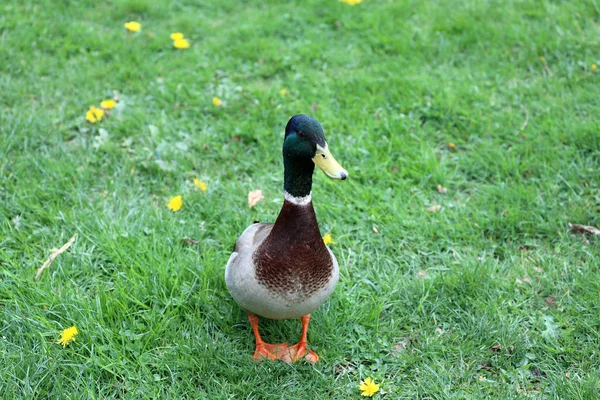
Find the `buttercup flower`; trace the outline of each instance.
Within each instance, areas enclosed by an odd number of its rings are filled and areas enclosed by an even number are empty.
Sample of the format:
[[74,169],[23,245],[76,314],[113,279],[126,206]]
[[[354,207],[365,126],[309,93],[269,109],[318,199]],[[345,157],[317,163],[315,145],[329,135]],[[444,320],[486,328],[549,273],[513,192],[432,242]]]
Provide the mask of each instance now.
[[323,236],[323,240],[325,245],[333,244],[337,243],[332,240],[332,236],[328,233]]
[[72,327],[64,329],[61,334],[61,338],[56,342],[64,347],[66,347],[71,341],[75,341],[75,336],[79,333],[76,327],[72,325]]
[[103,109],[102,108],[98,108],[94,106],[91,106],[89,110],[86,113],[86,120],[91,123],[95,123],[100,121],[104,115],[105,114]]
[[102,109],[111,109],[115,107],[116,106],[116,102],[115,101],[111,99],[108,99],[101,102],[100,105]]
[[206,183],[205,183],[201,181],[197,178],[195,178],[193,182],[195,186],[201,190],[201,191],[205,192],[207,191],[207,187]]
[[359,387],[360,391],[362,391],[361,395],[364,396],[372,397],[379,389],[380,385],[375,383],[370,377],[369,377],[362,381],[361,380]]
[[178,196],[171,197],[168,202],[168,208],[174,212],[175,212],[179,211],[182,207],[183,202],[182,200],[182,196],[180,195],[176,195]]
[[170,36],[170,38],[174,41],[175,41],[179,40],[184,39],[184,35],[182,33],[176,32],[178,33],[172,33]]
[[283,88],[280,90],[280,94],[283,96],[284,96],[288,93],[287,89]]
[[128,31],[133,32],[137,32],[141,30],[141,25],[139,22],[133,21],[129,21],[124,24],[124,26]]
[[339,0],[342,2],[346,4],[351,5],[353,6],[362,2],[364,0]]
[[218,107],[222,106],[222,102],[219,98],[215,97],[214,96],[212,102],[214,106]]
[[592,64],[591,67],[592,71],[596,71],[597,70],[597,66],[596,64]]
[[183,39],[180,39],[174,40],[173,44],[175,48],[180,49],[186,49],[190,47],[190,46],[189,42],[185,39],[181,38]]

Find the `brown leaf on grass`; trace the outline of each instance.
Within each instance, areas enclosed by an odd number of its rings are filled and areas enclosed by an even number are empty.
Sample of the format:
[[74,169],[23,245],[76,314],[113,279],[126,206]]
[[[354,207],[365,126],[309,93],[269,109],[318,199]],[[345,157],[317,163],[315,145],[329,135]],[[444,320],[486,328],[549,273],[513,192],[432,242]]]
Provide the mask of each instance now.
[[498,352],[502,350],[502,346],[499,344],[495,344],[489,348],[491,349],[489,350],[496,352]]
[[252,191],[248,193],[248,204],[250,208],[254,207],[260,200],[264,199],[264,197],[261,190],[260,189]]
[[438,192],[443,194],[447,192],[447,188],[444,187],[440,184],[437,185],[437,190]]
[[596,228],[596,227],[584,225],[574,224],[568,223],[568,226],[571,233],[587,234],[600,235],[600,229]]
[[185,245],[199,245],[200,242],[192,238],[185,238],[181,240],[181,243]]
[[487,363],[488,364],[480,364],[480,368],[486,371],[491,371],[492,369],[492,368],[491,364]]
[[406,339],[396,344],[392,347],[392,351],[399,353],[407,349],[412,343],[413,342],[409,339]]
[[545,302],[548,307],[551,308],[555,305],[556,299],[555,297],[551,296],[545,298]]
[[72,245],[76,238],[78,234],[74,234],[69,240],[68,242],[64,244],[61,248],[57,249],[51,249],[52,253],[48,259],[44,263],[36,272],[35,279],[38,280],[44,271],[45,269],[49,267],[56,257],[68,249]]
[[509,347],[509,351],[512,353],[513,351],[514,353],[515,347],[514,345],[510,345]]
[[373,226],[372,229],[376,234],[379,234],[380,233],[377,227],[375,226]]
[[428,211],[432,212],[436,213],[434,212],[439,212],[441,208],[441,205],[437,204],[439,205],[435,205],[427,208]]

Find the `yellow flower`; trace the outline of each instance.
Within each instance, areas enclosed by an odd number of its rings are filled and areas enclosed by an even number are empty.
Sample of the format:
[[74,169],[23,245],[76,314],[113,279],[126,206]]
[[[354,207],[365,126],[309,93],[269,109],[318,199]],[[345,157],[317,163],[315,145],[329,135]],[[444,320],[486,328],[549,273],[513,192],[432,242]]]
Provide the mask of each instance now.
[[174,41],[175,41],[179,40],[184,39],[184,35],[182,33],[176,32],[178,33],[172,33],[170,36],[170,38]]
[[342,2],[346,4],[351,5],[353,6],[362,2],[364,0],[339,0]]
[[116,106],[116,102],[115,101],[111,99],[109,99],[102,101],[100,104],[101,108],[106,109],[111,109],[115,107]]
[[139,22],[131,21],[124,23],[124,26],[127,30],[132,32],[136,32],[140,31],[142,26],[141,25]]
[[199,188],[201,191],[206,192],[207,190],[207,184],[202,181],[201,181],[197,178],[195,178],[193,182],[195,186]]
[[174,212],[175,212],[179,211],[182,207],[183,203],[181,194],[173,197],[171,197],[168,202],[168,208]]
[[597,66],[596,64],[592,64],[591,67],[592,71],[596,71],[597,70]]
[[360,391],[362,391],[361,395],[364,396],[372,397],[379,389],[380,385],[375,383],[370,377],[369,377],[362,381],[361,380],[359,387]]
[[190,46],[189,42],[185,39],[181,38],[183,39],[178,39],[173,42],[175,48],[180,49],[185,49],[190,47]]
[[57,343],[65,347],[72,341],[75,341],[75,336],[79,333],[76,327],[72,325],[72,327],[64,329],[61,334],[61,337]]
[[91,123],[99,122],[102,118],[104,115],[104,110],[100,108],[94,107],[96,106],[91,106],[89,110],[86,113],[86,120]]
[[222,106],[222,101],[217,97],[213,97],[213,98],[212,102],[214,106],[218,107]]
[[451,150],[455,150],[456,148],[456,147],[455,143],[451,142],[448,143],[448,148]]
[[335,244],[337,243],[332,240],[332,236],[329,234],[325,234],[323,237],[324,244],[327,245],[331,244]]
[[288,93],[287,89],[283,88],[280,90],[280,94],[283,96],[284,96]]

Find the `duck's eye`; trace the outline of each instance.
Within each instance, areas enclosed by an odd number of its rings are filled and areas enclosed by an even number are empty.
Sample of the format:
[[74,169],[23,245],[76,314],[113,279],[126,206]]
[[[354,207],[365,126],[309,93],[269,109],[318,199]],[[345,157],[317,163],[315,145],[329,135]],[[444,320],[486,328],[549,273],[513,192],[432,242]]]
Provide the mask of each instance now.
[[305,136],[303,132],[299,131],[298,133],[297,131],[297,136],[303,139],[304,139]]
[[323,153],[321,154],[322,158],[326,158],[326,155]]

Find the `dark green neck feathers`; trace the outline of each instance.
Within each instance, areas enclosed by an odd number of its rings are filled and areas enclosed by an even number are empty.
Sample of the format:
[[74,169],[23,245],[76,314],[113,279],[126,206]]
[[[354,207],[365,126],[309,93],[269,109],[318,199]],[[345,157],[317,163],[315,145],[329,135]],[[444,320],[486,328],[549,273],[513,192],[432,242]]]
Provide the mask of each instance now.
[[295,197],[303,197],[310,194],[312,187],[312,177],[315,164],[311,159],[305,160],[296,160],[288,158],[284,156],[284,190],[291,195]]
[[301,137],[296,133],[291,133],[286,136],[283,146],[284,172],[284,190],[294,197],[302,197],[306,196],[311,192],[312,182],[312,176],[315,164],[312,160],[316,150],[316,146]]

